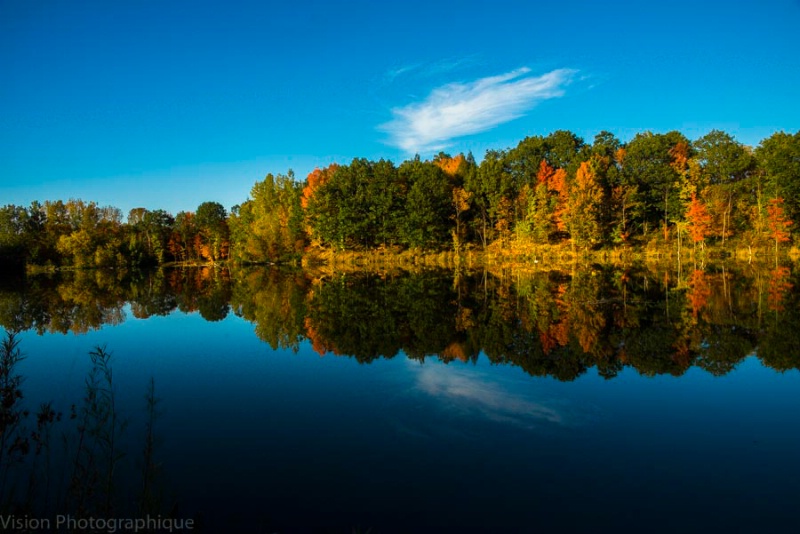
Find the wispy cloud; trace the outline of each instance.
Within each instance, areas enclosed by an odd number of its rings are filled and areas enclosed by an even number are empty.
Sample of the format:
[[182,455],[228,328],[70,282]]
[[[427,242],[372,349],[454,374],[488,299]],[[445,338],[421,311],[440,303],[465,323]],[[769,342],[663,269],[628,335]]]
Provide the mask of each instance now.
[[483,78],[467,83],[452,83],[434,89],[425,100],[392,109],[393,120],[377,127],[390,135],[388,143],[409,153],[437,151],[446,148],[454,138],[482,132],[522,116],[541,101],[562,96],[565,86],[569,84],[577,71],[569,69],[558,69],[539,76],[530,75],[530,69],[522,68],[502,75]]
[[390,83],[400,76],[408,73],[418,69],[420,65],[419,63],[415,64],[404,65],[394,68],[390,69],[384,73],[384,83]]
[[401,77],[411,76],[413,78],[422,78],[426,77],[439,76],[467,67],[481,63],[480,58],[476,55],[471,56],[447,58],[432,62],[420,62],[402,65],[389,69],[384,73],[383,82],[386,84],[391,84],[397,79]]

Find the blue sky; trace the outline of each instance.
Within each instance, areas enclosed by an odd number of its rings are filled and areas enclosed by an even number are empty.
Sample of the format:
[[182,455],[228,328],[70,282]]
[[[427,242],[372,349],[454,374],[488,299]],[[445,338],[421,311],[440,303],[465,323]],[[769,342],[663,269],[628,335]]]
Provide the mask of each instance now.
[[217,200],[228,208],[246,199],[253,184],[267,173],[284,173],[291,167],[301,180],[312,168],[359,157],[402,161],[417,152],[426,157],[442,150],[452,153],[472,151],[479,161],[488,148],[509,148],[525,137],[568,128],[589,141],[603,129],[627,141],[637,132],[679,130],[694,139],[717,127],[752,146],[777,130],[796,132],[800,127],[800,3],[796,0],[627,2],[615,1],[313,1],[280,2],[74,1],[0,0],[0,204],[28,204],[33,200],[83,198],[127,210],[139,206],[170,211],[193,210],[204,200]]

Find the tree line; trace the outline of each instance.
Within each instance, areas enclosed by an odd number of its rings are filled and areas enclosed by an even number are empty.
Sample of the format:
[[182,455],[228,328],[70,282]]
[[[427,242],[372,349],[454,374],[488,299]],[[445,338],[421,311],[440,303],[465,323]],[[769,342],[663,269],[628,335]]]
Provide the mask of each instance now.
[[5,266],[31,264],[83,267],[139,266],[178,262],[213,262],[262,263],[297,258],[311,247],[361,251],[379,249],[449,250],[500,247],[524,252],[539,245],[565,245],[577,250],[654,244],[703,250],[707,245],[748,247],[777,252],[780,244],[790,241],[800,214],[800,133],[776,132],[753,149],[717,129],[692,142],[680,132],[636,134],[627,144],[604,130],[590,144],[572,132],[561,130],[545,136],[529,136],[508,150],[489,150],[479,165],[472,155],[440,153],[428,161],[417,156],[398,165],[388,160],[373,161],[361,158],[315,170],[300,182],[293,173],[269,175],[254,185],[247,200],[227,211],[218,201],[203,202],[194,212],[183,211],[174,216],[164,210],[132,209],[124,222],[119,209],[80,200],[33,202],[29,207],[10,205],[0,208],[0,258]]

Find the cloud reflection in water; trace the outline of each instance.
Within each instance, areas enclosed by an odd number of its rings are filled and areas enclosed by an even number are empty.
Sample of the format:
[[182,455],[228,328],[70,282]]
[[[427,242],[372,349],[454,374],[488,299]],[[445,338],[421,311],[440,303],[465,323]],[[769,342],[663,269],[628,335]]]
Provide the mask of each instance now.
[[453,366],[426,363],[422,365],[414,364],[411,372],[415,373],[416,388],[431,396],[447,401],[450,407],[462,412],[477,413],[492,421],[513,424],[528,428],[534,427],[538,423],[550,423],[558,425],[567,425],[567,418],[562,411],[535,401],[528,395],[513,391],[514,382],[491,377],[474,369],[463,369]]

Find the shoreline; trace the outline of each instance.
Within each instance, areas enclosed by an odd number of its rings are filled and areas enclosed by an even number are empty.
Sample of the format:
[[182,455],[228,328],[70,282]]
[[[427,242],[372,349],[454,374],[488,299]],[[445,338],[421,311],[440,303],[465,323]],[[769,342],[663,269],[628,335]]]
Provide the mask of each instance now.
[[27,264],[22,271],[27,275],[53,274],[61,272],[92,271],[121,271],[158,268],[238,268],[261,267],[296,268],[314,271],[386,271],[395,270],[410,271],[430,269],[463,270],[485,269],[514,270],[552,270],[558,266],[605,265],[624,267],[635,264],[655,264],[672,263],[697,265],[735,263],[759,264],[800,261],[800,249],[794,246],[775,255],[771,247],[745,248],[740,246],[728,248],[711,247],[698,251],[685,247],[679,255],[674,246],[633,246],[585,250],[575,250],[567,245],[540,245],[520,247],[517,243],[506,245],[495,243],[485,249],[471,248],[457,252],[450,250],[435,251],[391,248],[359,251],[311,248],[301,255],[288,259],[265,262],[203,261],[168,262],[140,267],[82,267]]

